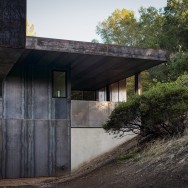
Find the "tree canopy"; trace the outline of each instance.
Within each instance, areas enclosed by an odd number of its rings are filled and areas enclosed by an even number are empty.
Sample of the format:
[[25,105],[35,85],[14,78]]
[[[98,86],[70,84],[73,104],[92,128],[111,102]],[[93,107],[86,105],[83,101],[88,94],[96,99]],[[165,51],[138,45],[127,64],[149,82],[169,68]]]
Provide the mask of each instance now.
[[30,25],[28,21],[26,21],[26,36],[36,36],[35,28],[33,24]]
[[188,0],[167,0],[167,6],[162,8],[158,10],[153,7],[145,8],[141,7],[139,10],[140,17],[137,20],[133,11],[125,9],[121,10],[117,9],[106,19],[98,24],[96,29],[98,34],[101,38],[104,43],[125,45],[132,46],[151,48],[160,48],[165,49],[171,51],[176,51],[180,49],[187,50],[188,46]]
[[176,80],[178,76],[188,71],[188,7],[188,0],[167,0],[167,6],[160,9],[159,10],[153,7],[146,8],[142,7],[139,10],[139,17],[140,18],[136,19],[134,12],[130,10],[122,9],[123,10],[116,9],[109,17],[98,24],[96,30],[97,33],[101,38],[104,43],[113,44],[132,46],[145,48],[164,49],[170,51],[170,57],[168,62],[155,68],[149,69],[150,80],[164,82]]

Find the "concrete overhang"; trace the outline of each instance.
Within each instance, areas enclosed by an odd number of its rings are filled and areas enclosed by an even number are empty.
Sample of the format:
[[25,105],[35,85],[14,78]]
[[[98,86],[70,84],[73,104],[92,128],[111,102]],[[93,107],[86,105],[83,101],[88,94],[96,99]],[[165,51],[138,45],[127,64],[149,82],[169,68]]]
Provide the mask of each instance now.
[[[34,61],[37,67],[37,64],[54,66],[55,67],[67,67],[71,69],[71,82],[73,90],[96,90],[106,86],[107,85],[115,82],[150,68],[160,64],[166,62],[168,58],[168,51],[149,49],[143,49],[131,47],[123,46],[111,45],[94,43],[73,41],[65,40],[42,38],[34,37],[26,37],[26,48],[22,51],[16,51],[17,49],[9,49],[15,51],[18,57],[20,57],[20,53],[22,53],[22,57],[18,61],[25,61],[26,64],[29,61]],[[5,58],[0,51],[0,59]],[[2,64],[3,60],[0,63],[6,68],[6,63]]]

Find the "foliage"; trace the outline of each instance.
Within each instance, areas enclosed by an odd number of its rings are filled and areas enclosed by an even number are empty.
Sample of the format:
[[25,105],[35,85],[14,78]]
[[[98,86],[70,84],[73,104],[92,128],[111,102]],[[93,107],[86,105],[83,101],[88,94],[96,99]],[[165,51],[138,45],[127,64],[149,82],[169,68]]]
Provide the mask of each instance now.
[[137,39],[138,43],[136,45],[137,47],[150,48],[161,48],[162,36],[162,29],[164,18],[162,14],[162,10],[157,10],[157,9],[153,7],[145,8],[141,7],[139,11],[140,15],[140,17],[138,21],[138,27],[135,29],[138,29],[138,35],[135,37],[139,38]]
[[[115,134],[119,134],[119,136],[123,136],[125,132],[133,132],[140,135],[145,136],[150,136],[154,138],[160,137],[173,136],[183,134],[186,126],[185,121],[187,117],[188,105],[188,96],[187,87],[183,87],[179,83],[180,77],[177,82],[165,83],[159,83],[141,96],[135,96],[125,103],[120,103],[118,107],[115,108],[106,124],[105,123],[104,127],[106,131],[111,132]],[[181,78],[182,83],[183,78]]]
[[136,43],[136,37],[137,33],[136,32],[135,27],[137,27],[137,22],[133,11],[125,10],[127,9],[121,9],[123,10],[116,9],[112,14],[111,16],[110,16],[105,20],[99,23],[97,27],[97,34],[99,34],[104,43],[113,44],[123,45],[125,44],[129,46],[134,46]]
[[138,151],[138,149],[134,148],[136,149],[133,149],[129,151],[127,151],[129,152],[123,155],[121,155],[116,159],[121,162],[122,161],[132,160],[136,161],[140,160],[140,155]]
[[140,47],[153,48],[159,48],[166,49],[172,52],[188,49],[188,0],[167,0],[167,6],[158,10],[153,7],[145,8],[141,7],[139,11],[140,15],[139,19],[137,21],[133,11],[128,10],[124,9],[121,10],[117,9],[105,20],[101,22],[97,25],[97,34],[100,36],[104,43],[114,44],[129,45]]
[[188,1],[186,0],[167,0],[167,5],[164,10],[165,10],[164,15],[165,19],[164,20],[163,30],[164,32],[164,36],[166,43],[164,47],[172,51],[177,51],[182,50],[186,51],[188,48]]
[[96,39],[92,39],[92,41],[90,42],[95,43],[101,43]]
[[171,54],[169,60],[166,64],[162,64],[149,70],[151,81],[152,79],[157,81],[164,82],[175,81],[178,77],[186,72],[188,72],[188,53],[186,52],[177,52]]
[[[188,47],[188,0],[167,0],[167,6],[158,10],[153,7],[145,8],[141,7],[139,11],[140,15],[138,20],[135,17],[134,12],[124,9],[120,10],[116,9],[107,19],[99,23],[97,27],[97,33],[101,38],[104,43],[125,45],[130,46],[130,45],[138,47],[147,48],[164,49],[170,51],[170,57],[168,62],[162,65],[156,67],[149,70],[150,82],[163,82],[174,81],[179,76],[188,70],[188,57],[187,53]],[[152,84],[147,83],[150,85],[146,85],[146,88],[149,88]],[[143,80],[143,85],[145,82]],[[133,79],[132,84],[133,86]]]
[[36,34],[35,29],[33,24],[30,25],[28,21],[26,21],[26,36],[36,36]]

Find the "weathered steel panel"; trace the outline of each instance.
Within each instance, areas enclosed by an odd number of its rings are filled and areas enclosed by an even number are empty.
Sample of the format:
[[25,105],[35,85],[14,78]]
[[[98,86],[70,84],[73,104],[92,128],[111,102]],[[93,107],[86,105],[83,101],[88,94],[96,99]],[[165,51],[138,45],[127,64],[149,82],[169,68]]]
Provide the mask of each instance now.
[[[25,68],[24,81],[24,118],[27,119],[33,119],[33,96],[32,98],[33,94],[32,91],[34,90],[32,89],[33,83],[33,79],[32,81],[33,77],[32,74],[33,68],[32,64],[28,63],[27,64]],[[28,71],[29,70],[31,71]]]
[[4,85],[5,88],[4,89],[6,94],[4,97],[5,100],[4,105],[4,117],[7,118],[11,118],[22,119],[24,115],[23,100],[23,85],[22,70],[20,67],[20,70],[16,69],[13,69],[10,73],[11,76],[9,76],[6,78],[6,82]]
[[88,101],[71,101],[71,127],[102,127],[103,123],[106,121],[114,108],[116,103],[112,102],[108,102]]
[[27,154],[27,159],[25,159],[27,162],[26,167],[27,167],[24,171],[24,177],[34,177],[35,175],[35,153],[34,151],[35,147],[34,149],[35,143],[35,132],[34,134],[35,126],[35,122],[32,120],[24,120],[26,124],[27,128],[27,133],[26,131],[27,139],[27,152],[28,156]]
[[5,174],[5,178],[17,178],[21,177],[21,161],[22,157],[21,153],[22,145],[21,141],[22,131],[22,123],[24,123],[20,120],[6,120],[6,143],[3,144],[6,144],[6,157],[5,162],[6,160],[5,166],[6,164]]
[[1,166],[0,171],[0,179],[3,178],[2,171],[3,156],[3,136],[2,123],[2,119],[0,119],[0,168]]
[[0,76],[0,99],[2,96],[2,78]]
[[49,135],[48,127],[49,121],[39,120],[35,120],[35,127],[34,131],[35,137],[35,157],[35,176],[47,176],[49,175],[48,170],[48,150],[49,140],[48,133]]
[[[6,102],[3,106],[4,115],[2,137],[3,142],[2,149],[0,172],[2,171],[2,177],[5,178],[31,177],[42,176],[51,176],[64,173],[68,169],[70,169],[70,156],[69,151],[70,144],[69,140],[70,118],[70,101],[70,91],[67,92],[68,98],[52,98],[52,86],[51,73],[53,69],[42,63],[37,65],[35,63],[24,61],[20,61],[13,68],[5,80],[4,85],[4,91],[3,95]],[[68,90],[70,90],[70,83],[68,83]],[[0,130],[0,136],[1,134],[1,128]]]
[[23,62],[18,64],[13,68],[9,74],[6,79],[5,86],[5,94],[6,92],[5,99],[6,97],[5,104],[5,118],[30,119],[49,119],[49,113],[51,113],[49,106],[49,83],[50,75],[49,77],[50,70],[41,67],[37,69],[34,68],[34,65],[28,63],[26,66]]
[[93,101],[89,102],[89,122],[88,126],[91,127],[100,127],[104,124],[107,119],[109,115],[108,110],[108,102],[98,102]]
[[48,73],[50,71],[44,66],[43,68],[39,67],[40,68],[36,67],[33,71],[32,73],[33,77],[32,90],[33,110],[33,118],[36,119],[48,119],[49,113],[49,103],[48,88],[49,80],[48,82],[49,77]]
[[110,87],[110,101],[114,102],[118,102],[119,100],[119,86],[118,81],[117,83],[111,84]]
[[61,175],[66,172],[70,168],[69,159],[69,149],[70,151],[69,141],[68,128],[69,130],[70,121],[68,120],[56,120],[58,121],[54,121],[55,127],[56,137],[55,135],[56,149],[55,147],[56,155],[56,175]]
[[72,99],[71,104],[71,126],[74,127],[85,127],[89,126],[89,114],[88,116],[89,110],[89,101],[73,101]]
[[126,101],[127,101],[127,97],[126,84],[126,79],[119,81],[119,102]]
[[67,119],[67,115],[68,107],[67,99],[65,98],[61,98],[57,99],[52,99],[55,100],[55,104],[54,108],[55,112],[55,118],[53,119]]
[[0,31],[0,46],[7,47],[20,48],[24,48],[25,46],[26,26],[26,0],[0,0],[0,26],[1,24]]
[[0,98],[0,120],[2,117],[3,108],[3,104],[2,101],[3,103],[1,96]]
[[49,135],[48,133],[49,139],[48,137],[49,141],[49,144],[48,149],[49,147],[48,152],[49,150],[48,155],[48,170],[50,175],[55,175],[56,173],[56,162],[55,164],[56,158],[55,160],[56,154],[56,144],[55,140],[56,134],[55,130],[56,126],[54,122],[55,121],[49,121],[49,127],[48,125]]

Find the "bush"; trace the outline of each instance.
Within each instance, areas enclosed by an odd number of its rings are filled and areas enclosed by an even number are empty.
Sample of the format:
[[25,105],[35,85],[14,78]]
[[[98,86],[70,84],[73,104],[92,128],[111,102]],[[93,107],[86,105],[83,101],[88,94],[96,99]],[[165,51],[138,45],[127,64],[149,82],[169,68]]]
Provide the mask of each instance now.
[[135,96],[131,98],[128,102],[120,103],[114,110],[110,116],[109,119],[104,126],[105,130],[109,132],[123,136],[125,132],[133,132],[140,135],[145,136],[150,136],[154,138],[163,137],[169,137],[183,134],[186,126],[186,121],[188,109],[188,94],[187,87],[183,87],[178,81],[171,83],[160,83],[155,87],[146,92],[141,96]]

